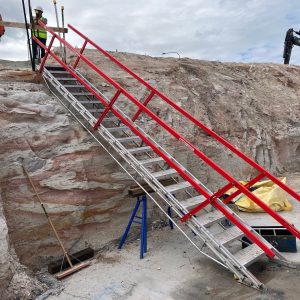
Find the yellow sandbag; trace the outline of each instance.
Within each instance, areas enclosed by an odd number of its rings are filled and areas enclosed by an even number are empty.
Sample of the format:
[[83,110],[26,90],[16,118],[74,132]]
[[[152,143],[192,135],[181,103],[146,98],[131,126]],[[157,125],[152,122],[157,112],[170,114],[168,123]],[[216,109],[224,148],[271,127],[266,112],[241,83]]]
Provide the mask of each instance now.
[[[252,186],[258,188],[252,192],[258,198],[272,209],[276,211],[288,211],[292,210],[292,204],[288,201],[285,190],[283,190],[270,180],[258,182]],[[266,212],[262,208],[255,203],[246,196],[242,194],[233,199],[239,210],[246,212]],[[232,194],[236,189],[235,187],[227,192],[227,194]],[[286,178],[284,177],[279,179],[284,183],[286,183]],[[248,183],[245,181],[239,182],[244,185]]]

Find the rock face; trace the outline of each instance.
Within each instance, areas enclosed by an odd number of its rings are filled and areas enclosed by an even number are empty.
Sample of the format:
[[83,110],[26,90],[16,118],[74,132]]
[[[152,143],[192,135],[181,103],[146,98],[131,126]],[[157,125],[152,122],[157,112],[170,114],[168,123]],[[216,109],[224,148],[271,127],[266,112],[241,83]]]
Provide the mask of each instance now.
[[[61,237],[68,248],[74,251],[90,246],[97,249],[118,238],[122,232],[134,203],[127,197],[127,187],[131,182],[109,155],[93,141],[89,135],[73,120],[43,85],[40,78],[27,71],[12,71],[7,68],[0,71],[0,136],[1,140],[0,157],[2,162],[0,174],[0,189],[3,212],[0,216],[0,286],[7,286],[15,272],[10,263],[10,249],[14,249],[17,259],[32,270],[36,270],[59,257],[61,251],[21,166],[21,161],[31,175]],[[164,59],[123,53],[113,54],[202,122],[228,140],[262,165],[277,175],[296,172],[300,170],[300,88],[300,68],[293,66],[208,62],[186,59]],[[224,149],[218,145],[207,135],[172,110],[166,103],[154,98],[148,107],[156,114],[194,143],[210,157],[239,179],[247,179],[255,173]],[[138,121],[148,132],[157,138],[179,160],[213,190],[223,181],[216,173],[206,167],[182,144],[165,132],[159,131],[158,126],[143,114]],[[144,99],[147,95],[145,88],[141,88],[135,80],[108,64],[106,59],[88,49],[87,56],[139,99]],[[82,64],[79,69],[104,92],[110,99],[114,92],[111,86],[91,72]],[[138,109],[123,98],[119,103],[131,116]]]

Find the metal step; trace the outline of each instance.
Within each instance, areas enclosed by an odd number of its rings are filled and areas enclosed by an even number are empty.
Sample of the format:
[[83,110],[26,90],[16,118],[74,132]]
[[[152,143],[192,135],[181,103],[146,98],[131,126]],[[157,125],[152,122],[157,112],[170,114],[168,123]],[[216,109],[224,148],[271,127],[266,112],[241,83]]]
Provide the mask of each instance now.
[[258,260],[260,257],[265,256],[265,254],[263,250],[255,244],[252,244],[246,247],[247,248],[242,249],[234,254],[235,259],[242,265],[246,267]]
[[118,141],[122,143],[125,143],[135,141],[141,141],[141,138],[137,136],[128,136],[130,137],[117,138]]
[[[93,94],[88,92],[87,93],[73,92],[75,93],[70,93],[74,96],[95,96]],[[99,100],[98,102],[100,102]]]
[[182,182],[172,185],[170,185],[164,188],[168,191],[167,192],[171,193],[175,193],[186,188],[190,187],[192,185],[189,182],[185,181],[183,182]]
[[140,164],[144,166],[152,165],[162,163],[162,162],[164,163],[165,162],[163,158],[161,157],[155,157],[157,158],[152,158],[139,161]]
[[128,151],[132,154],[136,154],[148,152],[153,151],[151,147],[147,146],[143,146],[145,147],[140,147],[127,149],[127,151]]
[[77,81],[77,79],[73,77],[67,78],[69,77],[56,77],[55,79],[59,81]]
[[103,104],[98,100],[77,100],[82,104]]
[[119,126],[120,127],[105,128],[110,132],[116,132],[126,130],[126,131],[130,130],[130,128],[126,126]]
[[168,177],[172,175],[177,174],[177,171],[173,169],[167,169],[169,170],[164,170],[153,173],[152,172],[152,176],[153,176],[158,179],[160,179],[164,177],[168,176]]
[[59,65],[48,65],[44,67],[50,72],[53,70],[53,71],[57,70],[55,71],[61,71],[65,70],[65,68]]
[[180,202],[185,208],[189,210],[190,209],[194,207],[199,204],[205,200],[205,197],[202,195],[200,195],[195,197],[189,198]]
[[237,226],[232,226],[222,232],[215,235],[214,237],[220,244],[225,245],[226,245],[232,242],[237,239],[241,238],[245,235],[244,234]]
[[85,88],[85,86],[83,85],[64,85],[65,88]]
[[91,113],[100,113],[104,112],[104,109],[96,108],[85,108]]
[[215,223],[222,221],[226,217],[218,210],[214,210],[214,211],[204,214],[201,215],[197,217],[196,218],[199,223],[205,227],[209,227]]
[[106,117],[103,119],[103,123],[104,121],[109,122],[116,122],[120,121],[119,118],[115,117]]
[[70,74],[69,73],[69,72],[65,70],[48,70],[52,73],[50,74],[65,74],[72,75]]

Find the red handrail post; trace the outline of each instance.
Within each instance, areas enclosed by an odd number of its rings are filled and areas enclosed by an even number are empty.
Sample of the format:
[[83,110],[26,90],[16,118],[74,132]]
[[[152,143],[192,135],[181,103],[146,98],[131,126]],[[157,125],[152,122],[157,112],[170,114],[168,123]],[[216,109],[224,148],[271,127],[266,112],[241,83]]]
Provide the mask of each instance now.
[[121,90],[117,90],[117,91],[111,100],[109,104],[105,109],[96,122],[93,127],[96,130],[97,129],[103,120],[104,118],[112,107],[115,102],[121,93]]
[[[143,104],[145,107],[148,104],[155,94],[155,92],[153,89],[146,99]],[[139,108],[135,115],[132,118],[132,122],[134,122],[138,117],[142,111],[142,108]]]
[[[40,74],[42,72],[43,68],[48,57],[49,53],[51,50],[51,48],[55,39],[55,35],[54,37],[53,35],[48,46],[48,49],[46,46],[45,52],[46,52],[41,63],[39,70]],[[32,38],[36,41],[38,39],[35,37]]]
[[[83,53],[88,42],[89,41],[85,40],[83,45],[80,51],[80,55],[81,54]],[[74,70],[76,68],[79,62],[80,58],[80,56],[77,56],[77,58],[73,66]]]

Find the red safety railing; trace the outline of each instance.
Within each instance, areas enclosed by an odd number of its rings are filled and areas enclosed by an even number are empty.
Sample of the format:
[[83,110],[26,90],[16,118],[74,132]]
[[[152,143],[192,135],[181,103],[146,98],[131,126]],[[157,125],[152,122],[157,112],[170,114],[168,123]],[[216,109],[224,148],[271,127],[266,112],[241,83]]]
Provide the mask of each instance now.
[[[49,54],[96,97],[106,108],[94,125],[95,130],[100,125],[106,114],[110,111],[117,117],[147,144],[152,148],[155,153],[164,159],[169,166],[176,170],[181,177],[187,181],[201,194],[205,196],[206,200],[197,206],[184,216],[180,220],[185,221],[207,205],[210,204],[218,209],[233,223],[245,233],[250,240],[255,243],[270,257],[274,257],[275,254],[250,230],[233,215],[232,215],[216,200],[227,191],[234,186],[238,190],[223,201],[227,203],[235,197],[242,193],[251,199],[294,235],[300,239],[300,231],[270,208],[256,196],[247,189],[266,176],[300,202],[300,195],[287,186],[232,145],[196,119],[166,96],[157,90],[125,66],[106,51],[101,48],[85,36],[72,26],[68,25],[70,29],[79,35],[84,39],[84,43],[80,51],[77,50],[40,22],[40,24],[53,36],[48,47],[46,47],[35,38],[34,38],[37,43],[47,51],[40,67],[41,72]],[[233,152],[258,171],[258,175],[244,186],[209,158],[194,145],[167,124],[149,109],[145,106],[152,100],[153,96],[157,96],[163,100],[196,125]],[[177,139],[183,142],[189,150],[193,151],[196,155],[228,181],[228,184],[223,187],[213,194],[209,193],[202,187],[179,166],[162,151],[150,140],[134,126],[134,122],[141,113],[145,113]],[[143,104],[139,101],[93,63],[83,55],[85,47],[90,44],[149,89],[150,93]],[[72,68],[65,64],[51,49],[54,39],[58,40],[62,43],[77,56],[73,68],[76,68],[80,60],[81,60],[89,66],[116,89],[116,93],[109,103],[104,99],[99,94],[77,75]],[[124,95],[128,99],[137,106],[137,110],[131,122],[124,118],[113,106],[120,95]]]

